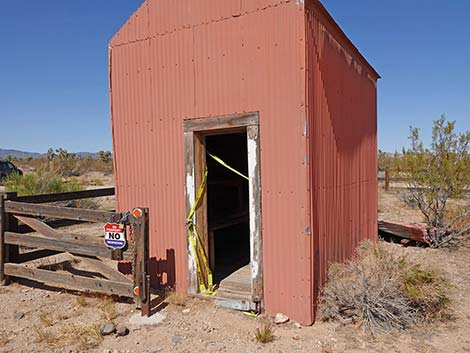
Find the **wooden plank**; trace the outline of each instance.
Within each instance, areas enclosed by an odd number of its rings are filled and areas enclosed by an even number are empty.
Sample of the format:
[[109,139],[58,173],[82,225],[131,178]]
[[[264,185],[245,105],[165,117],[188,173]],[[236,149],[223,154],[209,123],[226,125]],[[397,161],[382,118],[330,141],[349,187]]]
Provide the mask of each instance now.
[[10,244],[23,246],[37,248],[68,252],[75,254],[94,256],[111,257],[111,250],[105,247],[103,243],[101,245],[93,244],[86,242],[74,240],[64,240],[58,241],[57,239],[42,237],[26,234],[22,234],[11,232],[5,232],[5,243]]
[[60,232],[55,229],[51,227],[47,224],[33,217],[21,216],[16,215],[15,217],[22,222],[41,235],[50,238],[54,238],[60,240],[78,240],[89,243],[91,245],[102,246],[103,240],[93,236],[85,235],[71,234]]
[[[195,174],[195,190],[198,190],[203,181],[205,172],[207,167],[205,139],[202,134],[194,134]],[[209,254],[209,237],[208,232],[207,189],[207,184],[206,187],[198,206],[196,210],[196,226],[202,242],[202,246],[206,254]]]
[[185,132],[203,131],[208,132],[212,130],[230,129],[240,127],[244,127],[258,124],[259,119],[257,113],[248,113],[250,114],[239,115],[235,115],[216,117],[212,117],[192,119],[188,119],[184,121],[184,128]]
[[97,279],[73,275],[74,274],[37,269],[28,268],[20,264],[13,264],[9,263],[5,265],[5,273],[10,276],[27,279],[43,283],[50,286],[75,290],[101,293],[111,295],[116,295],[126,297],[133,297],[133,290],[132,283],[126,283],[113,281],[102,279]]
[[126,283],[133,283],[130,279],[116,269],[113,269],[107,265],[99,259],[80,256],[74,257],[81,262],[87,265],[96,269],[100,273],[109,279],[114,281]]
[[5,230],[4,226],[5,222],[5,217],[6,215],[4,211],[4,202],[5,196],[2,194],[0,194],[0,285],[3,285],[5,280],[4,266],[5,262]]
[[[7,214],[6,202],[15,201],[17,198],[17,192],[6,193],[4,205],[5,205],[4,210],[5,211],[4,228],[5,233],[8,231],[14,232],[18,232],[18,220],[11,215],[12,214]],[[5,255],[4,257],[5,263],[13,262],[14,263],[18,262],[19,256],[19,246],[17,245],[7,244],[5,239],[4,249]],[[4,284],[10,284],[10,280],[6,275],[5,277]]]
[[35,203],[37,204],[42,203],[46,203],[62,201],[66,201],[75,200],[98,197],[111,196],[115,195],[115,187],[111,188],[105,188],[79,191],[75,192],[69,192],[50,194],[37,195],[17,197],[17,201],[21,202],[30,203]]
[[71,261],[74,259],[74,256],[69,253],[60,253],[54,255],[37,259],[31,260],[32,261],[23,262],[22,265],[29,268],[37,268],[47,266],[55,265]]
[[[185,172],[186,180],[185,178],[186,198],[186,215],[188,215],[195,200],[195,192],[196,194],[195,185],[194,160],[194,132],[185,132],[184,136],[185,144]],[[196,255],[187,235],[186,234],[187,244],[188,274],[188,285],[189,293],[194,294],[198,293],[198,284],[196,264],[195,259],[196,259]]]
[[151,303],[150,292],[149,259],[149,214],[147,208],[140,208],[143,212],[142,216],[138,218],[132,215],[130,219],[133,231],[135,245],[134,252],[134,287],[139,287],[140,291],[139,296],[135,297],[136,304],[141,310],[142,316],[150,316],[151,309],[150,307]]
[[263,299],[263,267],[262,244],[261,205],[261,186],[260,163],[260,137],[258,124],[247,127],[249,176],[250,177],[249,188],[250,229],[251,267],[251,273],[252,301],[259,304]]
[[72,208],[45,205],[31,204],[20,202],[10,201],[6,201],[5,204],[6,211],[12,213],[22,215],[27,215],[39,217],[47,217],[63,219],[68,219],[81,221],[98,222],[108,222],[112,223],[119,222],[122,214],[114,212],[107,212],[103,211]]

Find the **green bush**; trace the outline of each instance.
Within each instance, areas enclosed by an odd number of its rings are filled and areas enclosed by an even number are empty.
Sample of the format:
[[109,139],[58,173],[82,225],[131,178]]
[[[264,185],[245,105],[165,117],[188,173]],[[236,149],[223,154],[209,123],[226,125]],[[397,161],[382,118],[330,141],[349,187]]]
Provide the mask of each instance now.
[[[20,196],[27,196],[45,194],[49,194],[80,191],[85,189],[74,178],[67,182],[60,176],[51,172],[41,172],[35,173],[28,173],[22,176],[17,174],[13,174],[6,177],[4,180],[5,191],[10,192],[16,192]],[[99,205],[93,199],[84,199],[80,200],[76,200],[60,202],[56,203],[57,205],[69,207],[92,209],[96,209]]]
[[16,192],[20,196],[26,196],[42,194],[58,193],[84,190],[79,183],[73,182],[66,183],[59,175],[48,172],[41,172],[39,173],[28,173],[22,176],[17,174],[13,174],[6,177],[3,182],[7,192]]

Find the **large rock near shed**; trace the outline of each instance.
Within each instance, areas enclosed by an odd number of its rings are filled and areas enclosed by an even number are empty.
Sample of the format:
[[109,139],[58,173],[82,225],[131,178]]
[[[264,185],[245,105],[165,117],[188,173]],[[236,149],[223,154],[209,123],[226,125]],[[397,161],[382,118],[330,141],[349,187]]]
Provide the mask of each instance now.
[[113,334],[116,330],[116,328],[112,323],[109,323],[101,325],[100,332],[102,336],[105,336]]
[[129,330],[126,326],[122,325],[118,325],[116,329],[116,332],[117,336],[127,336],[129,334]]
[[286,323],[289,321],[289,317],[281,313],[277,313],[275,317],[275,323],[278,325]]

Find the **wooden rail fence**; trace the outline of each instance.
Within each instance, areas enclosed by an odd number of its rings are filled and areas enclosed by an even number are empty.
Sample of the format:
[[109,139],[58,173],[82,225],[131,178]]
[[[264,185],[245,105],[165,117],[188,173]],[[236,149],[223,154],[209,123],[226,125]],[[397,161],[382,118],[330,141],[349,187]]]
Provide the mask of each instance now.
[[[0,193],[0,285],[7,285],[16,278],[29,280],[53,287],[133,298],[144,316],[150,316],[149,253],[148,208],[137,208],[132,212],[125,213],[64,207],[44,203],[65,201],[114,195],[114,188],[65,193],[19,197],[14,193]],[[51,227],[49,219],[102,223],[104,233],[104,223],[124,224],[127,230],[128,245],[122,250],[111,249],[106,246],[103,239],[91,234],[71,234]],[[112,261],[121,260],[125,257],[133,261],[133,280],[122,274],[112,267]],[[28,234],[20,231],[20,223],[23,228],[27,228]],[[64,271],[67,267],[71,271]]]

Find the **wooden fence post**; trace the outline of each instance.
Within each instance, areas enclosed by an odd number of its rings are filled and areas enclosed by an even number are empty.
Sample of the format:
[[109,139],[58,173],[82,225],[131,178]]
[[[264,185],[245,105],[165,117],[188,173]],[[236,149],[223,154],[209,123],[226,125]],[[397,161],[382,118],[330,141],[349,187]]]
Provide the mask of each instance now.
[[17,198],[17,192],[9,192],[3,194],[2,223],[2,241],[1,239],[2,247],[2,263],[3,269],[2,268],[3,277],[3,285],[9,285],[11,281],[10,277],[4,274],[4,269],[5,263],[14,263],[18,261],[19,253],[19,246],[17,245],[5,244],[5,232],[18,232],[18,220],[12,215],[5,212],[5,201],[15,201]]
[[385,191],[389,192],[388,191],[390,190],[390,173],[389,169],[386,169],[385,172]]
[[0,285],[4,285],[5,279],[4,267],[5,261],[5,217],[4,202],[5,196],[4,194],[0,194]]
[[132,226],[135,245],[134,252],[134,287],[139,288],[139,292],[135,299],[137,308],[140,308],[142,316],[150,316],[151,312],[150,284],[149,265],[149,210],[146,208],[140,208],[142,214],[137,218],[134,212],[132,219]]

